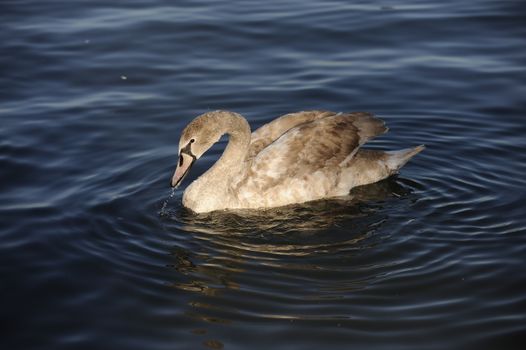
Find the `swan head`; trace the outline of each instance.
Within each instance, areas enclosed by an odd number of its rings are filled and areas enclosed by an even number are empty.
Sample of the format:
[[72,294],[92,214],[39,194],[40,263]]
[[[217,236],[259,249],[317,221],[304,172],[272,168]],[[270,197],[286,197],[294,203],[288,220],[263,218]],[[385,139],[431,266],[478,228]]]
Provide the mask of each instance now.
[[186,126],[181,135],[179,143],[179,160],[175,171],[170,183],[171,187],[177,187],[185,177],[196,160],[200,158],[213,144],[217,142],[224,133],[224,131],[220,122],[221,118],[221,112],[209,112],[196,117],[191,123]]

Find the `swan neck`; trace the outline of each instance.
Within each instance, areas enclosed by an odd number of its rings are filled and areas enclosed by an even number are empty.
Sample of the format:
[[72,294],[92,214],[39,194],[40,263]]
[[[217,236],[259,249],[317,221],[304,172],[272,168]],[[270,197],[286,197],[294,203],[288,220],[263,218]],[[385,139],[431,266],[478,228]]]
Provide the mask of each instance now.
[[229,141],[227,145],[223,155],[225,160],[234,161],[240,164],[243,163],[247,155],[248,148],[250,143],[250,138],[251,134],[249,125],[247,121],[242,117],[238,116],[231,121],[228,128],[225,133],[229,136]]
[[220,115],[220,122],[223,133],[228,135],[228,143],[221,157],[209,171],[219,171],[225,175],[233,175],[242,172],[244,168],[250,142],[251,134],[250,126],[244,117],[236,113],[229,112]]

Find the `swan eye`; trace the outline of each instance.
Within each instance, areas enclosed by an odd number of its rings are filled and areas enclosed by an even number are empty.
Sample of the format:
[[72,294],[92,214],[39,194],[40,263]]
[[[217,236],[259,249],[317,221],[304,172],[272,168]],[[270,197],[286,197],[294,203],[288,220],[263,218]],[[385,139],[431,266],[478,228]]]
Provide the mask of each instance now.
[[196,140],[192,138],[190,141],[190,143],[194,143],[195,141]]

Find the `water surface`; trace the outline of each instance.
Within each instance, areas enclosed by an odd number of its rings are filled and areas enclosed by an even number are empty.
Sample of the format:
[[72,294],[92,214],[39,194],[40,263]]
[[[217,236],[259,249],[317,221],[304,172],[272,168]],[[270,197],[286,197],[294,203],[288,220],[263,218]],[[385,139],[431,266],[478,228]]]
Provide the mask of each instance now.
[[[283,1],[95,1],[7,0],[0,7],[0,309],[2,313],[2,349],[364,349],[519,349],[526,339],[526,220],[525,216],[526,162],[526,45],[525,8],[521,1]],[[354,190],[348,198],[250,213],[193,214],[180,206],[183,186],[171,197],[168,182],[176,163],[179,132],[194,116],[213,109],[229,109],[245,115],[254,128],[288,112],[312,109],[373,112],[386,120],[391,132],[371,142],[367,147],[392,150],[426,143],[427,149],[412,160],[397,177]],[[186,185],[213,164],[226,144],[224,139],[200,160],[185,181]]]

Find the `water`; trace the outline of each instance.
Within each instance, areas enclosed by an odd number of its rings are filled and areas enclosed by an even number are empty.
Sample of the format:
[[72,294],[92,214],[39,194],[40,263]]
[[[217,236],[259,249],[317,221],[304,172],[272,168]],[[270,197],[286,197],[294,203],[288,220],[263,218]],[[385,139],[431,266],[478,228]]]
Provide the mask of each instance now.
[[[285,1],[94,1],[6,0],[0,7],[0,307],[2,318],[1,349],[365,349],[519,349],[526,339],[526,220],[525,215],[526,163],[526,46],[525,7],[521,1]],[[427,149],[412,160],[397,177],[353,191],[347,200],[324,201],[255,213],[193,215],[180,206],[183,188],[215,162],[225,145],[225,139],[202,158],[172,198],[167,184],[176,164],[179,132],[194,116],[213,109],[229,109],[245,115],[254,128],[288,112],[311,109],[374,112],[386,120],[391,132],[370,143],[368,147],[394,149],[426,143]]]

